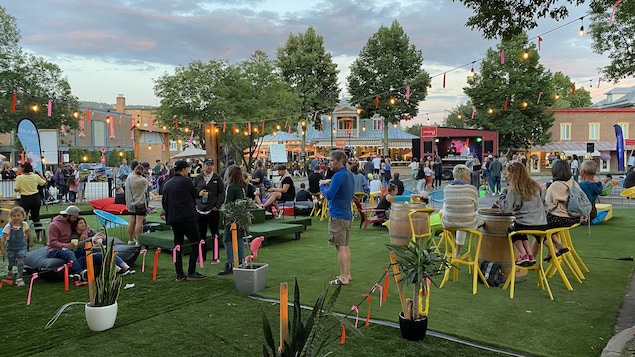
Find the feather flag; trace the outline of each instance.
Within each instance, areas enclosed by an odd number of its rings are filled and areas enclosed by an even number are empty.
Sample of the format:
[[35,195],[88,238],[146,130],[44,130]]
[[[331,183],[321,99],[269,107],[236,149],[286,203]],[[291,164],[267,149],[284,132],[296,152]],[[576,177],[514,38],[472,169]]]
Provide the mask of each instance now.
[[410,98],[410,89],[411,91],[410,85],[407,85],[406,87],[406,91],[405,98],[408,99]]
[[11,105],[11,113],[14,113],[16,108],[17,98],[17,94],[15,91],[13,94]]

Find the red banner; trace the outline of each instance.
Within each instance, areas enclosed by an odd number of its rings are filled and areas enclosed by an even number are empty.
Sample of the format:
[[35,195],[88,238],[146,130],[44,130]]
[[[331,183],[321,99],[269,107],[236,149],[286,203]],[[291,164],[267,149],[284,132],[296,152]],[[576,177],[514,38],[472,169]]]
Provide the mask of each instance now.
[[635,139],[625,139],[625,145],[632,146],[630,145],[635,145]]
[[437,135],[437,127],[435,126],[422,126],[421,129],[421,137],[436,137]]

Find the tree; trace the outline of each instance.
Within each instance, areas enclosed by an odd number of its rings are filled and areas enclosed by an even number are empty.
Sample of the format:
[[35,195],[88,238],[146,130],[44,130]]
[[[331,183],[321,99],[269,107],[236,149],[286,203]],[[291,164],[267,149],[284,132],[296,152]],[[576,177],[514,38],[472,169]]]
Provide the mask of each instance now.
[[424,125],[420,124],[415,124],[412,126],[408,127],[403,130],[408,133],[419,137],[421,134],[421,127]]
[[[313,120],[314,114],[317,110],[323,111],[327,108],[333,111],[331,98],[338,98],[340,91],[337,86],[337,78],[338,72],[337,65],[333,62],[331,54],[325,50],[323,37],[317,34],[311,25],[305,33],[300,33],[296,35],[291,34],[283,47],[278,48],[276,64],[282,77],[297,93],[301,99],[300,111],[306,119]],[[314,124],[319,127],[320,115],[318,115]]]
[[[368,118],[376,115],[384,118],[386,122],[384,126],[384,152],[388,154],[388,123],[397,123],[405,116],[417,116],[419,103],[425,99],[430,81],[429,75],[423,68],[423,59],[422,52],[412,45],[408,37],[398,22],[394,21],[390,28],[381,26],[377,32],[373,34],[351,66],[351,72],[347,78],[348,84],[348,90],[351,95],[351,102],[356,104],[362,109],[361,116]],[[407,86],[409,86],[409,96],[407,96]]]
[[[551,140],[550,128],[554,120],[553,114],[544,110],[554,103],[554,92],[552,75],[539,62],[539,56],[533,43],[527,47],[527,36],[524,34],[500,43],[496,50],[488,49],[485,58],[481,63],[481,72],[469,79],[464,91],[470,98],[476,109],[474,117],[468,116],[466,123],[472,127],[498,131],[500,146],[504,148],[526,148],[536,145],[543,145]],[[501,65],[500,50],[505,48],[505,62]],[[522,58],[526,50],[529,58]]]
[[[165,74],[155,81],[155,94],[162,99],[156,113],[160,121],[169,128],[173,139],[185,139],[192,135],[186,130],[194,128],[194,136],[198,142],[204,142],[204,131],[198,128],[205,123],[214,122],[221,126],[227,125],[227,130],[221,137],[221,143],[233,147],[234,151],[241,154],[244,148],[250,147],[249,140],[264,135],[259,129],[263,120],[270,126],[286,122],[288,116],[297,115],[300,101],[297,95],[275,70],[275,64],[263,51],[256,51],[249,60],[233,65],[226,62],[212,60],[207,63],[194,61],[186,67],[182,66],[177,67],[174,74]],[[249,121],[253,129],[251,135],[246,134]]]
[[471,101],[466,102],[466,103],[458,105],[451,110],[448,115],[443,126],[451,128],[464,128],[465,125],[468,118],[470,119],[473,108]]
[[[79,108],[78,99],[71,94],[71,87],[58,66],[38,57],[23,52],[19,46],[20,34],[14,17],[6,13],[5,9],[0,6],[0,113],[3,119],[0,123],[0,132],[5,133],[16,129],[18,121],[26,117],[33,120],[39,128],[59,128],[62,124],[75,129],[78,125],[74,114]],[[50,98],[53,99],[52,114],[49,118],[46,106]],[[12,101],[15,92],[16,99],[15,112],[11,112]]]
[[[608,53],[611,63],[601,69],[605,80],[616,82],[624,77],[635,74],[635,52],[634,48],[635,28],[635,3],[631,1],[617,2],[613,0],[591,0],[589,4],[592,21],[589,31],[593,39],[592,47],[595,52],[601,54]],[[475,15],[468,18],[466,25],[473,29],[483,30],[483,36],[488,39],[499,38],[506,40],[538,26],[537,19],[549,17],[559,21],[569,16],[569,7],[582,5],[587,1],[581,0],[504,0],[492,1],[470,0],[458,0],[468,8],[474,11]],[[610,15],[613,11],[615,4],[620,5],[615,8],[613,23],[609,21]]]
[[592,102],[590,93],[582,87],[580,88],[576,88],[572,95],[572,89],[574,84],[569,77],[560,72],[556,72],[553,76],[553,83],[555,94],[555,99],[553,107],[558,108],[581,108],[590,106]]
[[609,64],[601,69],[605,80],[616,82],[626,76],[635,75],[635,2],[631,1],[621,2],[614,13],[613,23],[609,21],[610,15],[614,1],[594,1],[591,6],[592,22],[590,26],[590,31],[593,41],[592,48],[596,53],[603,54],[607,53],[610,60]]

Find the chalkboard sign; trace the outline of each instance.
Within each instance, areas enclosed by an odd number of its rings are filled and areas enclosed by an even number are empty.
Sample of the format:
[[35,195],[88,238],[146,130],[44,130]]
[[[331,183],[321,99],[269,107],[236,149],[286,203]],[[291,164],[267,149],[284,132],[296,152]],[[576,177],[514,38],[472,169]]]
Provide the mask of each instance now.
[[269,145],[270,153],[270,161],[273,163],[287,163],[287,156],[286,149],[284,144],[271,144],[273,145]]

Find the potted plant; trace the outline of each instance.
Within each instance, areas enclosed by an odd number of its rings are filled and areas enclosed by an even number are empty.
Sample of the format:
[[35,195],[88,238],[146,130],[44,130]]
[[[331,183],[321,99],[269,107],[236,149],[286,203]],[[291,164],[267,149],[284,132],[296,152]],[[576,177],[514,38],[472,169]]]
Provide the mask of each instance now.
[[115,262],[114,242],[109,241],[106,234],[107,247],[100,243],[102,254],[102,262],[99,276],[95,277],[94,292],[89,303],[85,307],[85,315],[90,330],[95,331],[103,331],[113,327],[116,319],[118,307],[117,301],[122,285],[122,278],[117,273]]
[[102,259],[100,267],[100,274],[92,281],[93,269],[89,264],[88,269],[89,291],[89,302],[73,302],[63,305],[45,327],[48,329],[54,324],[65,309],[72,305],[80,304],[85,305],[85,315],[88,326],[91,331],[103,331],[112,328],[115,322],[118,310],[118,305],[117,301],[122,285],[122,278],[117,273],[115,262],[114,244],[112,240],[109,241],[106,233],[106,239],[107,245],[99,244],[102,254]]
[[[432,239],[420,239],[416,241],[410,241],[408,245],[389,245],[391,262],[399,293],[402,306],[402,311],[399,316],[400,328],[403,338],[416,341],[424,338],[427,330],[430,289],[430,277],[442,273],[448,267],[448,263],[444,256],[434,250]],[[413,287],[411,299],[406,299],[403,282]]]
[[264,237],[260,236],[251,240],[248,245],[251,253],[250,255],[245,257],[245,263],[236,268],[233,269],[233,274],[236,287],[239,292],[249,294],[256,293],[265,289],[266,285],[268,269],[268,264],[264,263],[254,263],[254,261],[258,255],[258,250],[264,241]]

